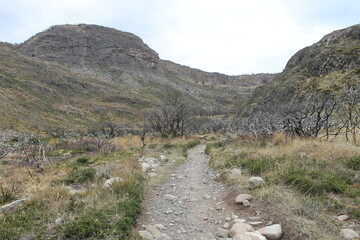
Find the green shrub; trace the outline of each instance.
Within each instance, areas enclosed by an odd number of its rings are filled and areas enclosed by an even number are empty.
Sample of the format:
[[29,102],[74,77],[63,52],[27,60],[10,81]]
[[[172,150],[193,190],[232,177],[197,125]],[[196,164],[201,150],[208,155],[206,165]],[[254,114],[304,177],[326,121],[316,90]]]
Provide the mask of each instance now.
[[[119,201],[113,209],[100,209],[102,210],[89,209],[79,217],[65,225],[62,231],[64,239],[87,239],[85,238],[98,239],[105,238],[111,236],[116,236],[116,239],[129,239],[126,237],[130,236],[133,227],[137,220],[138,215],[141,213],[141,204],[142,186],[138,185],[133,190],[128,187],[127,198],[125,201]],[[134,183],[140,185],[142,181]],[[126,190],[125,190],[120,194],[125,194]]]
[[149,144],[148,147],[150,149],[156,149],[158,145],[159,144]]
[[176,145],[169,143],[165,143],[163,146],[164,149],[168,149],[176,147],[174,146]]
[[240,161],[240,166],[247,169],[252,175],[260,175],[265,172],[272,170],[276,165],[276,161],[277,163],[278,159],[268,158],[257,158],[255,159],[244,159],[241,163]]
[[245,160],[245,159],[248,154],[243,152],[232,156],[228,159],[225,162],[223,167],[225,168],[240,167],[242,167],[241,166]]
[[67,239],[76,239],[95,238],[95,239],[99,238],[103,238],[109,233],[109,229],[111,229],[112,225],[111,216],[115,216],[110,213],[112,212],[108,212],[101,210],[91,210],[73,220],[65,225],[63,231],[63,236]]
[[301,169],[293,167],[286,172],[283,177],[284,177],[285,183],[293,185],[301,191],[305,193],[309,193],[315,195],[322,195],[326,193],[332,192],[337,193],[344,193],[348,188],[348,178],[340,175],[342,174],[336,175],[328,170],[320,169]]
[[90,157],[81,157],[77,159],[76,162],[78,164],[84,165],[89,163],[90,159]]
[[93,168],[86,168],[84,169],[73,169],[64,180],[64,183],[67,184],[80,184],[85,182],[94,180],[96,172],[97,171]]
[[20,187],[18,183],[17,182],[13,182],[8,186],[4,186],[0,184],[0,204],[3,204],[16,200],[20,191]]
[[353,157],[347,160],[346,163],[345,163],[348,168],[358,171],[360,170],[360,156],[355,156],[357,157]]
[[348,208],[347,210],[350,215],[354,218],[358,220],[360,220],[360,208],[358,204],[356,208],[355,207],[353,208]]

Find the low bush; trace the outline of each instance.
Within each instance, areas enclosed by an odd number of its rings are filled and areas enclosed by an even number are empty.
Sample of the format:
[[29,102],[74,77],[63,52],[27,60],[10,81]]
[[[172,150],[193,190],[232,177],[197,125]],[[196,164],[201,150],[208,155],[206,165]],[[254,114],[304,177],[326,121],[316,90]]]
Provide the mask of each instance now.
[[345,176],[337,175],[327,170],[319,169],[308,169],[304,168],[290,167],[283,177],[286,183],[292,185],[293,185],[302,192],[311,194],[316,195],[322,195],[329,192],[338,193],[344,193],[348,188],[348,184],[349,178]]
[[360,170],[360,156],[356,156],[351,158],[345,161],[347,162],[345,163],[348,168],[358,171]]
[[165,143],[163,146],[164,149],[168,149],[176,147],[174,146],[176,145],[169,143]]
[[0,184],[0,204],[3,204],[16,200],[20,191],[20,184],[16,182],[14,182],[6,186]]
[[94,180],[96,172],[97,171],[93,168],[86,168],[84,169],[73,169],[64,180],[63,180],[65,184],[79,184],[90,181]]
[[261,174],[269,171],[274,169],[276,165],[279,161],[279,159],[269,158],[257,158],[255,159],[244,159],[241,163],[240,161],[240,166],[247,169],[252,175],[261,175]]
[[77,159],[76,158],[76,163],[79,164],[84,165],[89,163],[90,159],[90,157],[88,157],[84,156],[86,157],[81,157]]

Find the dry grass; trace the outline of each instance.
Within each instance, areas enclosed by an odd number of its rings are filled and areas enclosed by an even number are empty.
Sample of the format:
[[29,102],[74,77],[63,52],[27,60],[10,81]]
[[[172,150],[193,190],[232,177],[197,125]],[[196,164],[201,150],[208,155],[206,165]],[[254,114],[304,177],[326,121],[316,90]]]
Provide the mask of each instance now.
[[[149,184],[156,184],[166,180],[171,169],[184,162],[186,158],[182,155],[182,147],[193,140],[193,138],[159,139],[151,139],[155,147],[142,149],[140,139],[134,135],[113,139],[107,143],[113,147],[107,149],[101,148],[90,151],[78,151],[77,147],[84,148],[84,142],[93,143],[91,139],[82,140],[80,145],[75,141],[70,141],[65,145],[53,139],[49,145],[50,153],[54,153],[50,156],[51,161],[44,165],[44,172],[37,172],[35,166],[24,162],[25,158],[22,154],[9,154],[0,166],[0,182],[5,189],[16,181],[19,190],[14,197],[18,199],[25,197],[31,199],[17,210],[13,210],[0,217],[0,239],[18,239],[24,236],[34,236],[38,239],[83,239],[87,238],[104,239],[126,239],[131,238],[131,230],[141,209],[141,204],[146,184],[146,180],[150,180]],[[162,164],[157,171],[158,176],[150,179],[143,173],[137,160],[139,156],[160,158],[160,155],[165,155],[170,159]],[[124,179],[109,189],[103,187],[104,181],[112,177],[119,177]],[[71,194],[69,189],[86,190],[82,193]],[[54,220],[61,218],[63,223],[59,225]],[[14,199],[5,200],[9,202]]]
[[[210,164],[219,172],[222,179],[232,185],[239,186],[247,186],[247,180],[250,175],[259,175],[264,178],[267,184],[264,188],[249,191],[266,203],[264,211],[276,221],[283,224],[287,233],[284,239],[339,239],[338,233],[342,224],[333,220],[337,214],[346,213],[350,215],[358,228],[360,228],[358,220],[359,218],[360,196],[358,175],[359,171],[349,168],[349,159],[352,159],[351,166],[358,160],[351,157],[360,156],[360,147],[344,141],[340,138],[333,142],[325,142],[320,140],[298,139],[290,140],[281,134],[274,137],[272,141],[264,142],[246,142],[237,138],[229,143],[214,143],[206,147],[211,156]],[[230,176],[227,171],[233,167],[242,167],[243,176],[236,178]],[[240,187],[239,192],[244,191],[244,187]]]
[[[13,156],[7,159],[8,163],[0,166],[0,180],[6,186],[16,180],[20,182],[22,191],[18,194],[17,198],[27,197],[31,200],[19,209],[8,212],[0,219],[0,239],[18,239],[22,236],[33,235],[40,239],[58,238],[75,239],[81,239],[89,237],[98,238],[116,237],[123,238],[131,234],[131,228],[140,212],[140,206],[143,193],[145,179],[133,152],[127,151],[119,151],[107,153],[98,153],[94,152],[86,158],[79,159],[80,155],[71,155],[62,161],[53,160],[44,166],[45,170],[39,174],[32,165],[24,164],[20,154],[17,159]],[[125,180],[110,189],[103,187],[104,181],[110,177],[119,177]],[[69,189],[84,189],[85,193],[71,194]],[[62,218],[63,224],[58,226],[55,222],[57,218]],[[84,175],[89,173],[88,169],[94,169],[95,175]],[[68,177],[72,177],[72,184],[66,185]],[[73,173],[81,174],[74,178]],[[101,223],[97,224],[100,219]]]

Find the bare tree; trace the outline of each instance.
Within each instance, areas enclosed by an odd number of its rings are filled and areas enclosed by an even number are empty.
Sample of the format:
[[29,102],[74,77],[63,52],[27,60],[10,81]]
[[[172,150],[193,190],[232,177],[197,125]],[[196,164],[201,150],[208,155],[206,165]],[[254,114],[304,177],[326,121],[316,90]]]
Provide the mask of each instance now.
[[187,132],[190,122],[192,118],[192,113],[191,109],[186,101],[181,99],[180,97],[176,95],[169,100],[167,104],[163,106],[159,109],[152,111],[148,114],[146,118],[148,123],[150,127],[162,137],[172,137],[183,136]]

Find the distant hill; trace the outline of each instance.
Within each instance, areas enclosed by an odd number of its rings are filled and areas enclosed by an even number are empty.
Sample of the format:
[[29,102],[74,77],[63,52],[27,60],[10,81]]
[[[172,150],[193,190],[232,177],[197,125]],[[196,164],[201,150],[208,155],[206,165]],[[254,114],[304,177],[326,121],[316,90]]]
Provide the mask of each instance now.
[[176,94],[188,100],[195,107],[201,110],[213,109],[221,109],[224,113],[249,96],[253,88],[271,80],[276,75],[268,74],[254,75],[232,76],[216,73],[209,73],[183,66],[167,61],[161,60],[156,52],[148,47],[141,39],[133,34],[101,26],[81,24],[54,26],[43,32],[37,34],[21,44],[13,45],[4,43],[0,43],[0,118],[0,128],[11,128],[28,130],[43,129],[62,126],[71,129],[87,129],[102,121],[110,121],[118,123],[141,121],[142,111],[164,104],[169,96]]

